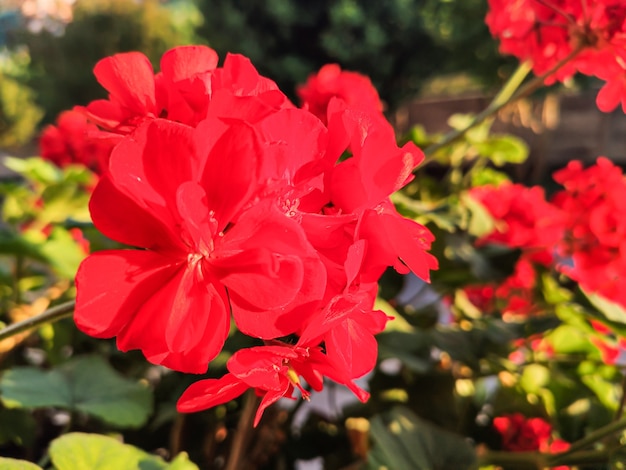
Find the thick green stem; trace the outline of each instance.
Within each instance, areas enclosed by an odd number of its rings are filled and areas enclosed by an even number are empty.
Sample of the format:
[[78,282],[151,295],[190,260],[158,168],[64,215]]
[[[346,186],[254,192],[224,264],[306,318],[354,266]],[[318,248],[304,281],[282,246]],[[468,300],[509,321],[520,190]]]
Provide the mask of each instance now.
[[561,464],[565,459],[578,451],[583,450],[607,437],[612,435],[626,428],[626,418],[622,418],[592,432],[583,438],[571,444],[571,445],[566,451],[552,455],[547,459],[549,464],[553,466]]
[[494,115],[505,106],[522,98],[530,94],[542,85],[547,78],[552,75],[574,58],[585,48],[581,46],[572,51],[569,55],[560,61],[553,67],[545,73],[534,78],[520,88],[521,83],[531,70],[531,66],[528,62],[522,63],[500,91],[487,107],[473,118],[471,122],[464,128],[459,130],[454,130],[445,135],[442,140],[427,147],[424,151],[426,158],[420,167],[432,161],[434,155],[437,151],[455,141],[464,135],[470,130],[481,123],[489,117]]
[[46,324],[55,322],[64,318],[71,316],[75,307],[75,301],[72,300],[51,308],[40,314],[19,322],[12,324],[4,329],[0,330],[0,341],[15,335]]

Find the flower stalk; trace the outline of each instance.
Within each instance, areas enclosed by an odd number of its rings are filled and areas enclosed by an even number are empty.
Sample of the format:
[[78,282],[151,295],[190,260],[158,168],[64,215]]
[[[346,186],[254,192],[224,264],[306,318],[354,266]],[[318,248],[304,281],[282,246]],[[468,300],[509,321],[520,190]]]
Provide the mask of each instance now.
[[49,323],[53,323],[60,320],[71,316],[74,310],[75,305],[75,301],[72,300],[48,309],[40,314],[16,323],[11,324],[0,331],[0,341],[24,332],[44,325]]
[[445,135],[440,141],[429,146],[424,151],[426,157],[424,162],[420,168],[433,161],[435,152],[449,145],[465,135],[470,130],[480,124],[488,118],[494,115],[507,105],[516,101],[529,95],[541,86],[547,78],[555,73],[561,68],[576,57],[585,47],[581,45],[576,48],[566,57],[560,61],[544,74],[537,76],[528,82],[523,86],[520,86],[532,69],[532,64],[528,61],[521,63],[513,74],[486,108],[474,117],[470,123],[464,128],[459,130],[454,130]]

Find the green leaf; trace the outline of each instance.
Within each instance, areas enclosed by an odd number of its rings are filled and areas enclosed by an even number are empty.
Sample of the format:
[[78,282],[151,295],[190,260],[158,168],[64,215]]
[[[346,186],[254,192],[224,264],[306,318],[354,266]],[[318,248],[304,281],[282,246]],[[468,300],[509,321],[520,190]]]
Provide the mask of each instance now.
[[597,348],[591,343],[589,334],[574,326],[563,324],[545,336],[557,354],[582,354],[596,357],[599,354]]
[[499,135],[497,136],[492,136],[484,142],[477,145],[478,150],[481,155],[488,158],[497,166],[502,166],[508,163],[517,164],[523,163],[528,157],[529,153],[529,149],[526,143],[521,139],[517,137],[509,135]]
[[550,379],[550,372],[548,368],[539,364],[530,364],[524,368],[520,381],[520,384],[527,393],[539,393],[541,389],[549,383]]
[[507,174],[494,169],[490,167],[484,167],[486,168],[472,169],[471,172],[471,186],[474,187],[488,185],[498,186],[505,182],[509,182],[510,180]]
[[374,416],[371,420],[370,435],[373,442],[373,447],[368,456],[367,468],[377,470],[383,467],[391,469],[429,469],[433,470],[454,469],[460,470],[470,468],[475,460],[474,450],[468,442],[460,436],[447,431],[419,418],[408,409],[399,405],[386,413]]
[[20,158],[8,157],[3,161],[6,167],[20,174],[29,180],[39,182],[37,183],[49,184],[57,182],[61,179],[61,170],[51,163],[41,158],[33,157],[24,159]]
[[609,300],[599,294],[584,292],[583,292],[591,303],[595,307],[609,320],[620,323],[626,324],[626,310],[618,304]]
[[495,221],[485,206],[475,199],[469,193],[465,192],[460,196],[461,203],[470,211],[470,217],[467,229],[470,234],[479,237],[489,234],[495,230]]
[[108,470],[112,469],[121,470],[198,470],[197,466],[189,461],[185,453],[180,454],[169,464],[157,456],[149,454],[138,448],[121,442],[111,437],[96,434],[76,433],[68,433],[52,441],[49,450],[50,456],[56,470]]
[[555,278],[549,273],[544,273],[541,277],[542,292],[545,300],[552,305],[558,305],[571,300],[573,296],[572,292],[565,288],[561,287]]
[[25,408],[58,407],[81,412],[97,417],[110,424],[121,427],[139,427],[143,425],[152,411],[152,393],[148,388],[141,384],[123,378],[102,359],[96,356],[84,356],[65,363],[51,371],[42,371],[33,367],[16,367],[6,372],[0,381],[0,399],[7,408]]
[[26,447],[32,447],[35,436],[37,427],[37,423],[31,413],[27,411],[19,409],[12,409],[0,408],[0,444],[14,443]]
[[581,380],[586,386],[592,390],[602,404],[607,408],[613,411],[618,409],[622,392],[621,386],[610,381],[605,380],[596,373],[582,376]]
[[28,238],[6,230],[2,230],[0,233],[0,254],[13,255],[19,255],[47,263],[47,259],[41,252],[40,246],[35,243],[32,243]]
[[73,279],[76,274],[79,265],[86,256],[86,254],[72,236],[68,230],[57,226],[52,231],[48,239],[43,244],[40,251],[48,260],[57,273],[66,278]]
[[39,466],[33,463],[23,460],[8,458],[0,457],[0,468],[3,470],[43,470]]

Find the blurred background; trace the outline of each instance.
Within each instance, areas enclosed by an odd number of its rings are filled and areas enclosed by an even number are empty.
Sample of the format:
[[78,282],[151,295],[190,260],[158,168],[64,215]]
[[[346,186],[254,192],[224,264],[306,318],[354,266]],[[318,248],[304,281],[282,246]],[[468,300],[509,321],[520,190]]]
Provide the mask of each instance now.
[[[148,55],[157,70],[160,54],[176,45],[198,43],[211,45],[223,58],[227,52],[239,52],[249,57],[261,73],[271,78],[295,101],[295,86],[326,63],[338,63],[345,69],[364,73],[372,79],[386,105],[386,113],[401,134],[419,123],[429,132],[447,131],[447,118],[454,113],[477,113],[486,106],[490,97],[517,66],[516,59],[498,56],[497,45],[485,27],[486,0],[231,0],[0,0],[0,151],[15,155],[37,154],[35,141],[39,128],[53,121],[59,112],[100,97],[105,93],[92,75],[92,67],[100,58],[120,51],[139,50]],[[626,119],[622,113],[602,114],[594,106],[594,83],[584,79],[555,88],[531,100],[523,100],[503,111],[493,130],[514,133],[528,141],[532,153],[527,163],[515,169],[514,178],[530,182],[542,182],[550,170],[573,158],[592,163],[597,155],[608,154],[621,163],[626,157],[626,145],[621,137],[626,131]]]

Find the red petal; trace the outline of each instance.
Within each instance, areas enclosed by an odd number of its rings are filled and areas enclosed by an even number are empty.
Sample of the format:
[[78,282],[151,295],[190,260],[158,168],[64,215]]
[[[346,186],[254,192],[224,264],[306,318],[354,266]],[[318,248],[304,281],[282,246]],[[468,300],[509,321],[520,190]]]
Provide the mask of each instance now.
[[162,220],[159,213],[132,199],[123,193],[115,186],[110,178],[106,176],[101,178],[92,195],[89,205],[91,216],[95,226],[106,236],[121,243],[133,246],[165,252],[173,250],[179,242],[178,238]]
[[217,288],[199,277],[199,268],[192,269],[187,267],[178,271],[175,276],[153,293],[138,310],[133,320],[118,336],[118,347],[122,350],[141,349],[149,360],[171,367],[183,372],[200,373],[206,371],[208,364],[220,351],[228,334],[230,318],[223,289]]
[[311,252],[300,226],[294,221],[283,215],[274,208],[257,206],[245,213],[223,238],[223,242],[216,250],[216,259],[211,263],[222,271],[221,279],[233,294],[252,306],[262,310],[285,306],[294,299],[303,283],[304,268],[302,258],[308,257]]
[[149,297],[173,276],[178,267],[167,258],[148,251],[126,250],[96,252],[82,262],[76,275],[77,301],[74,318],[79,329],[92,336],[109,338],[116,335],[132,321],[137,311]]
[[284,380],[284,385],[282,390],[273,391],[269,391],[265,393],[255,415],[255,419],[252,426],[256,427],[260,421],[263,413],[268,407],[276,402],[281,398],[287,395],[289,391],[292,387],[290,383],[286,380]]
[[288,184],[293,184],[297,171],[307,163],[321,159],[326,146],[327,132],[321,121],[307,111],[296,109],[285,109],[272,114],[261,122],[260,127],[269,146],[271,158],[265,158],[263,162],[264,166],[262,173],[264,177],[286,179]]
[[346,371],[351,378],[357,378],[362,376],[371,371],[376,364],[377,354],[377,341],[371,333],[354,318],[349,318],[332,329],[325,338],[325,342],[327,354],[331,360]]
[[160,218],[167,220],[171,218],[169,210],[165,206],[175,204],[175,197],[178,186],[191,179],[193,174],[198,171],[192,139],[193,128],[165,120],[157,119],[142,126],[135,132],[132,139],[124,139],[113,151],[110,162],[110,172],[117,186],[136,201],[141,201],[161,211]]
[[617,79],[605,82],[605,84],[598,93],[596,100],[596,104],[601,111],[607,113],[613,111],[620,103],[622,99],[622,95],[626,93],[626,87],[622,85],[621,80]]
[[256,191],[257,171],[258,161],[262,156],[255,131],[248,125],[242,124],[234,124],[224,133],[210,150],[200,182],[207,192],[207,205],[214,212],[214,216],[220,224],[219,229],[223,230],[227,224],[233,221],[238,212],[248,200],[249,196]]
[[201,411],[227,402],[236,398],[246,391],[249,387],[231,374],[227,374],[219,379],[211,379],[201,380],[188,387],[179,399],[177,403],[177,412],[186,413]]
[[118,101],[125,107],[137,114],[142,115],[155,112],[155,95],[154,74],[151,64],[144,54],[137,52],[128,52],[114,55],[100,60],[94,68],[94,73],[99,83],[110,93],[113,100]]
[[265,390],[282,390],[287,367],[283,365],[284,359],[293,359],[297,357],[297,353],[292,348],[279,346],[260,346],[237,351],[228,361],[227,366],[230,373],[231,373],[251,387],[258,388]]
[[218,55],[214,50],[206,46],[196,45],[197,46],[182,46],[171,49],[164,53],[161,59],[160,64],[161,72],[174,82],[185,80],[190,78],[197,74],[204,73],[216,69],[218,62]]

